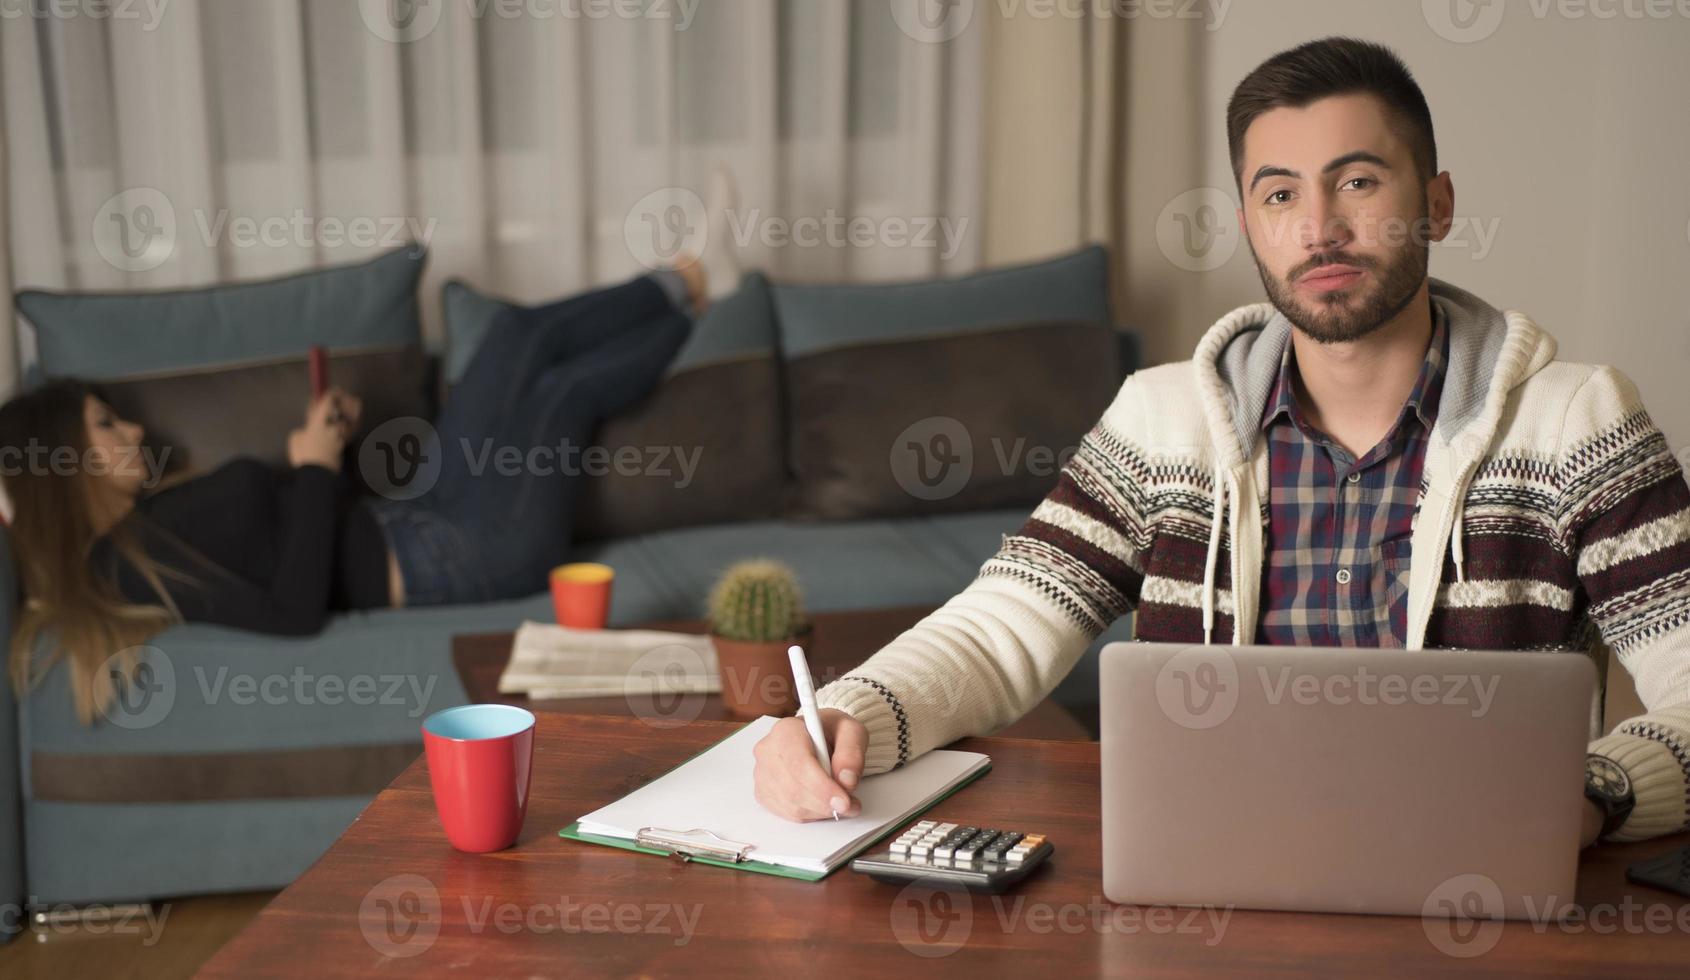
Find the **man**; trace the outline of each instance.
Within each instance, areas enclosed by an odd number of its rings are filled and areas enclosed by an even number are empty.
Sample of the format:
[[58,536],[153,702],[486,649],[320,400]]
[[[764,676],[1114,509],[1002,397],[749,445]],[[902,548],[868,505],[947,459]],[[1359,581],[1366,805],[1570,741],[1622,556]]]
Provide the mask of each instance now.
[[961,736],[989,733],[1022,715],[1050,691],[1109,623],[1132,608],[1140,641],[1584,650],[1603,640],[1631,672],[1649,714],[1626,721],[1589,747],[1585,838],[1641,839],[1684,829],[1690,812],[1690,487],[1631,383],[1614,370],[1555,361],[1556,343],[1530,320],[1427,276],[1429,244],[1447,235],[1454,210],[1451,175],[1438,171],[1430,111],[1405,65],[1381,46],[1335,37],[1303,45],[1262,63],[1234,90],[1226,120],[1242,225],[1270,300],[1224,316],[1200,342],[1193,361],[1144,371],[1129,379],[1049,494],[966,590],[817,697],[834,751],[830,774],[816,762],[799,719],[785,719],[757,746],[757,797],[770,810],[800,821],[858,811],[850,793],[862,774],[886,770]]

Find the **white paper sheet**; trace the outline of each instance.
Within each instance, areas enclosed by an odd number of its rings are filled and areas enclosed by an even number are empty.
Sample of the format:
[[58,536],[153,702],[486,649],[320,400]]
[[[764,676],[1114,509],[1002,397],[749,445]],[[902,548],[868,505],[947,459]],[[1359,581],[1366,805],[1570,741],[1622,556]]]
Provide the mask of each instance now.
[[672,831],[709,830],[731,841],[754,844],[747,858],[813,872],[827,872],[847,860],[864,844],[916,814],[989,763],[985,754],[935,750],[896,770],[862,779],[856,792],[863,809],[857,817],[795,823],[764,810],[753,794],[753,747],[778,720],[766,715],[664,776],[626,796],[581,818],[580,832],[632,840],[642,828],[654,827]]

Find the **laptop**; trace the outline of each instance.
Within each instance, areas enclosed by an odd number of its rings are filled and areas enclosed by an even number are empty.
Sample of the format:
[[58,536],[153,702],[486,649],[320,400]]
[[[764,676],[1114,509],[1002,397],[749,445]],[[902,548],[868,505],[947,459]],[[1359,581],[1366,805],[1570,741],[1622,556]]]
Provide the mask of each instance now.
[[1594,664],[1580,653],[1441,651],[1112,643],[1101,652],[1103,884],[1106,898],[1119,903],[1227,906],[1276,910],[1537,919],[1573,901],[1583,816],[1584,759],[1593,719]]

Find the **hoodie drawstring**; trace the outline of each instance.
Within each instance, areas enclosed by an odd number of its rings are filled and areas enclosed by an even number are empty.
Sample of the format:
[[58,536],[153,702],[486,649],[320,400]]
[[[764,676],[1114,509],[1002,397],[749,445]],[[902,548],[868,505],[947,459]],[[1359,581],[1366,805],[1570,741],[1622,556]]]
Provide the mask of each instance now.
[[1215,589],[1219,550],[1227,510],[1228,492],[1227,473],[1224,467],[1217,464],[1215,470],[1215,506],[1206,559],[1202,600],[1202,616],[1205,645],[1211,645],[1214,625],[1216,600]]
[[1461,494],[1462,499],[1457,500],[1455,508],[1455,515],[1451,541],[1451,552],[1456,571],[1457,581],[1465,583],[1464,530],[1464,500],[1465,494]]

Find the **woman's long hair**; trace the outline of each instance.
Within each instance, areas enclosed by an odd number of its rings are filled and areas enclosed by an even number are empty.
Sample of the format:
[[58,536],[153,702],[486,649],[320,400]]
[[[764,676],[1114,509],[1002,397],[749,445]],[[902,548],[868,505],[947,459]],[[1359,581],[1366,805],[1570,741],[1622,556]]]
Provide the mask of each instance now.
[[[68,662],[77,716],[87,724],[111,705],[119,678],[128,676],[139,656],[135,648],[181,618],[162,581],[177,575],[146,556],[136,536],[134,518],[125,518],[102,534],[94,519],[101,489],[87,464],[89,441],[85,417],[86,399],[99,393],[81,382],[62,380],[49,383],[0,405],[0,479],[13,507],[10,530],[23,593],[11,639],[10,674],[16,695],[21,698],[61,659]],[[123,597],[111,572],[95,567],[94,550],[103,537],[143,578],[158,596],[158,604],[138,604]],[[74,463],[66,467],[54,461],[68,456],[65,447],[74,452]]]

